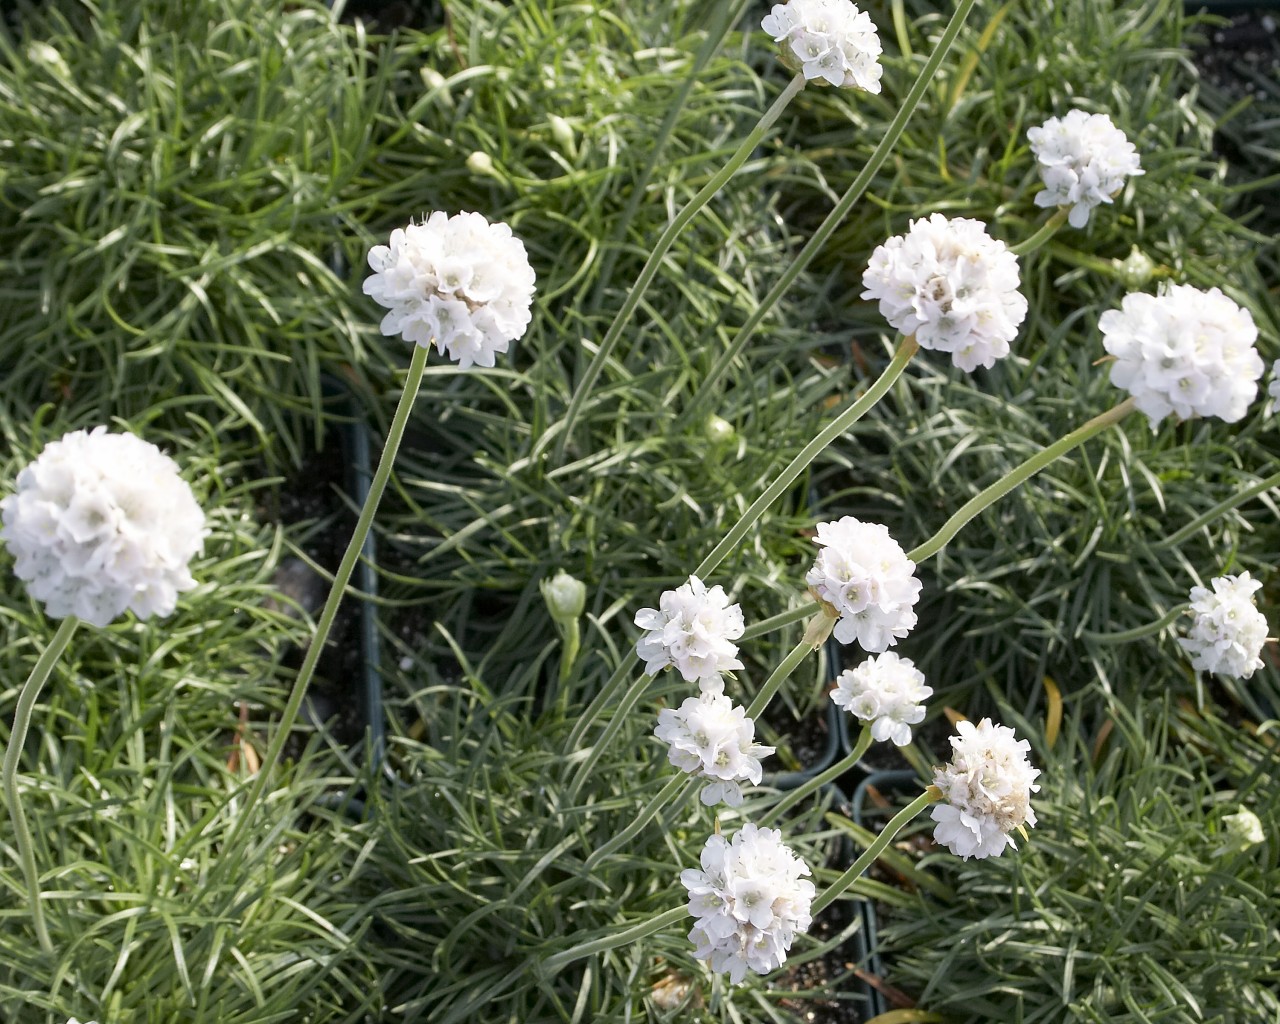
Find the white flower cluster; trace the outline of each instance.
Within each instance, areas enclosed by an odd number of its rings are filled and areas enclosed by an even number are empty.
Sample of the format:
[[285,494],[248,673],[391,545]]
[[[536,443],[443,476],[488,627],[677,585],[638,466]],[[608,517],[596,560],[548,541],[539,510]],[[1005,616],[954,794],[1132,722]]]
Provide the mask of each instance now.
[[1191,654],[1194,669],[1236,678],[1248,678],[1264,664],[1259,655],[1267,639],[1268,625],[1266,618],[1255,606],[1253,594],[1263,586],[1246,571],[1236,576],[1227,576],[1211,579],[1212,590],[1197,585],[1190,591],[1190,600],[1194,621],[1188,636],[1179,639],[1180,646]]
[[1077,109],[1060,118],[1051,118],[1042,125],[1029,129],[1028,136],[1045,189],[1036,195],[1035,202],[1040,207],[1071,206],[1068,224],[1077,229],[1085,227],[1094,206],[1109,202],[1123,188],[1126,178],[1143,174],[1136,149],[1106,114],[1085,112]]
[[1117,358],[1110,368],[1110,381],[1134,396],[1136,407],[1148,416],[1153,430],[1170,411],[1183,420],[1193,415],[1215,416],[1232,423],[1242,418],[1255,396],[1264,365],[1256,350],[1257,329],[1249,312],[1235,303],[1215,287],[1207,292],[1188,285],[1173,285],[1158,295],[1131,293],[1123,297],[1121,309],[1104,311],[1099,321],[1106,351]]
[[187,565],[203,547],[206,518],[174,462],[155,446],[129,433],[110,434],[101,426],[89,431],[75,431],[45,446],[38,458],[19,472],[16,492],[0,501],[3,524],[0,535],[15,558],[14,571],[52,618],[76,616],[96,626],[105,626],[128,608],[141,617],[170,614],[175,609],[178,593],[196,586]]
[[762,767],[759,759],[773,753],[776,748],[754,743],[754,721],[746,717],[745,710],[723,694],[703,694],[685,699],[678,709],[663,709],[659,714],[655,737],[669,745],[668,759],[674,767],[712,781],[701,791],[701,802],[710,807],[722,801],[730,806],[739,806],[742,802],[740,784],[745,781],[758,786],[762,777]]
[[835,638],[842,643],[856,642],[868,652],[883,652],[908,634],[918,621],[913,609],[922,586],[914,576],[915,566],[883,525],[862,522],[851,516],[846,516],[837,521],[817,524],[816,543],[822,547],[813,566],[806,575],[806,582],[818,599],[832,606],[840,617],[834,628]]
[[698,577],[691,575],[687,583],[660,596],[660,609],[644,608],[637,612],[634,619],[635,625],[647,631],[636,644],[636,652],[646,663],[646,673],[653,675],[673,664],[687,682],[698,681],[703,692],[713,694],[723,692],[722,673],[742,668],[742,663],[736,658],[738,648],[732,641],[742,636],[745,627],[740,605],[730,603],[722,587],[718,585],[708,589]]
[[465,369],[473,364],[492,368],[496,355],[508,351],[509,342],[520,337],[528,326],[536,279],[523,244],[505,223],[490,224],[482,214],[466,212],[451,217],[437,210],[425,222],[392,231],[389,246],[373,246],[367,257],[373,273],[363,284],[364,293],[389,310],[379,326],[385,336],[400,334],[407,340],[425,347],[434,346]]
[[1280,405],[1280,360],[1276,360],[1273,364],[1271,372],[1271,379],[1268,383],[1268,393],[1273,405],[1273,409]]
[[1031,747],[1027,740],[1016,740],[1013,729],[996,725],[984,718],[976,727],[969,721],[958,723],[959,736],[951,737],[953,756],[949,764],[935,771],[934,783],[948,803],[934,804],[931,815],[936,823],[935,840],[963,858],[999,856],[1006,846],[1017,847],[1009,833],[1024,826],[1035,826],[1036,818],[1030,804],[1030,794],[1040,789],[1034,782],[1040,771],[1031,766],[1026,756]]
[[870,16],[849,0],[789,0],[785,3],[774,5],[770,13],[763,18],[761,26],[780,46],[783,61],[788,67],[801,72],[806,80],[821,79],[836,87],[857,87],[874,94],[881,92],[882,69],[877,60],[883,49]]
[[814,884],[802,878],[811,873],[804,861],[782,843],[781,832],[747,823],[729,840],[719,834],[709,837],[700,857],[702,870],[685,869],[680,878],[689,894],[688,910],[697,920],[688,937],[695,945],[694,957],[708,962],[714,973],[728,973],[731,983],[740,983],[749,969],[763,975],[782,965],[796,933],[804,933],[811,923],[810,906],[815,893]]
[[844,671],[836,678],[836,687],[831,694],[832,701],[863,721],[871,722],[871,737],[879,743],[889,739],[899,746],[904,746],[911,742],[911,726],[924,720],[925,714],[923,703],[934,691],[924,683],[924,676],[910,659],[901,658],[895,652],[887,652],[869,659],[853,669]]
[[1027,312],[1027,302],[1019,290],[1020,279],[1017,258],[1002,242],[989,237],[981,221],[965,218],[949,218],[937,214],[911,222],[908,234],[892,237],[874,251],[863,277],[863,299],[878,299],[880,314],[903,335],[913,335],[921,347],[951,354],[954,365],[969,372],[979,366],[990,368],[996,360],[1009,354],[1009,346]]

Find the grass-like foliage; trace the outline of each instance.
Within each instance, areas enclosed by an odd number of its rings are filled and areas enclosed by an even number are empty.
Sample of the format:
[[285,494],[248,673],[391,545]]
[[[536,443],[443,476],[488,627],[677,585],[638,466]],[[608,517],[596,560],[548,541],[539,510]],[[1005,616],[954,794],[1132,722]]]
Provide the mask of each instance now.
[[371,117],[385,84],[358,35],[318,6],[252,3],[88,2],[22,6],[15,27],[0,27],[0,148],[5,166],[0,214],[0,267],[4,277],[0,351],[8,391],[34,402],[76,400],[96,408],[98,417],[142,415],[160,398],[180,396],[212,420],[233,412],[273,459],[299,461],[310,425],[321,420],[319,377],[323,370],[364,373],[364,363],[385,364],[379,350],[365,349],[368,327],[330,263],[338,237],[354,234],[344,198],[363,165],[375,157]]
[[[1250,736],[1239,724],[1223,721],[1221,709],[1161,698],[1131,710],[1113,702],[1105,715],[1092,712],[1106,697],[1094,692],[1051,750],[1040,735],[1035,740],[1043,790],[1036,797],[1038,825],[1015,857],[966,863],[928,858],[921,868],[935,871],[952,889],[951,899],[923,895],[892,912],[892,925],[883,932],[892,981],[918,997],[918,1006],[961,1022],[1147,1022],[1231,1024],[1275,1018],[1280,1012],[1280,944],[1272,898],[1280,883],[1280,798],[1271,780],[1276,760],[1273,735]],[[1233,845],[1225,818],[1244,808],[1259,816],[1266,839],[1261,845]]]
[[[44,692],[21,769],[23,805],[37,843],[36,856],[55,953],[44,957],[35,939],[22,877],[12,860],[13,836],[9,814],[0,819],[0,844],[7,860],[0,873],[0,1013],[7,1020],[175,1021],[359,1020],[376,1001],[377,966],[358,946],[364,930],[352,892],[368,828],[327,807],[351,784],[350,774],[321,743],[303,757],[255,818],[249,842],[230,850],[224,843],[237,815],[258,739],[237,712],[273,703],[283,682],[282,658],[308,635],[303,621],[285,609],[271,579],[287,540],[283,530],[256,523],[260,467],[243,461],[243,449],[222,445],[213,426],[181,433],[136,429],[171,452],[194,484],[211,531],[192,571],[201,582],[165,623],[125,621],[103,630],[81,629]],[[46,645],[53,628],[29,601],[6,553],[0,607],[0,676],[5,682],[0,711],[6,742],[17,689]],[[77,423],[46,412],[33,420],[2,419],[10,446],[0,470],[7,481],[47,443]]]

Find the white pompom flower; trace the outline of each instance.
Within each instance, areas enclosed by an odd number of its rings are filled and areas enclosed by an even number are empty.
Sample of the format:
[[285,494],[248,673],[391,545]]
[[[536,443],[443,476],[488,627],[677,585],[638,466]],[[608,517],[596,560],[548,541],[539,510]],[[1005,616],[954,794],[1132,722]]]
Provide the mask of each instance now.
[[707,807],[723,802],[730,806],[739,806],[742,802],[741,783],[758,785],[763,777],[760,759],[774,753],[775,747],[754,743],[754,721],[746,717],[745,710],[723,694],[703,694],[685,699],[679,708],[660,710],[655,736],[669,746],[668,756],[671,764],[685,772],[710,780],[701,792],[700,799]]
[[1034,779],[1040,774],[1028,761],[1029,741],[1017,740],[1011,728],[995,725],[985,717],[977,726],[967,720],[958,724],[958,735],[951,738],[953,753],[951,762],[935,772],[934,783],[946,802],[933,805],[931,815],[936,824],[934,840],[964,859],[999,856],[1007,846],[1017,848],[1010,832],[1037,824],[1029,795],[1040,790]]
[[902,658],[892,651],[868,659],[853,669],[843,671],[836,679],[836,687],[831,693],[831,700],[861,720],[871,723],[872,738],[879,742],[891,740],[898,746],[904,746],[911,742],[911,726],[924,720],[925,714],[923,703],[934,691],[924,683],[924,676],[910,659]]
[[1248,571],[1235,576],[1230,575],[1211,579],[1212,590],[1201,586],[1192,587],[1190,600],[1194,621],[1188,635],[1178,640],[1179,645],[1191,655],[1194,669],[1236,678],[1248,679],[1263,663],[1260,655],[1268,636],[1268,624],[1265,616],[1255,606],[1253,594],[1262,587],[1262,582],[1252,579]]
[[172,614],[179,594],[196,586],[187,566],[202,549],[206,531],[204,514],[175,462],[153,445],[129,433],[111,434],[102,425],[90,431],[74,431],[45,446],[39,456],[18,474],[16,492],[0,501],[3,524],[0,536],[15,559],[14,571],[53,619],[75,616],[98,627],[105,626],[128,608],[141,618]]
[[1093,209],[1103,203],[1111,203],[1128,178],[1143,174],[1136,148],[1105,114],[1073,110],[1061,118],[1051,118],[1042,125],[1029,129],[1028,136],[1045,189],[1035,196],[1035,203],[1040,207],[1069,206],[1068,224],[1078,229],[1086,225]]
[[642,608],[633,618],[636,625],[646,631],[636,645],[637,654],[646,664],[646,672],[653,676],[668,666],[675,666],[687,682],[698,682],[703,692],[715,694],[723,691],[723,673],[744,667],[737,657],[738,647],[732,642],[742,636],[745,628],[741,607],[731,603],[721,586],[708,587],[697,577],[691,575],[685,585],[661,595],[659,608]]
[[1256,349],[1257,329],[1250,314],[1216,288],[1204,291],[1188,285],[1172,285],[1157,295],[1133,292],[1123,297],[1121,309],[1104,311],[1099,321],[1106,351],[1116,358],[1109,371],[1112,383],[1132,394],[1137,408],[1148,416],[1153,432],[1170,412],[1182,420],[1194,415],[1218,417],[1229,423],[1240,420],[1257,394],[1257,384],[1265,367]]
[[730,839],[718,834],[708,838],[701,855],[701,870],[685,869],[680,878],[689,895],[688,912],[698,920],[690,932],[695,958],[706,961],[713,972],[728,974],[731,984],[741,983],[749,970],[764,975],[783,964],[795,935],[806,932],[811,922],[810,907],[815,891],[807,864],[782,842],[781,832],[747,823]]
[[832,632],[840,643],[856,642],[867,652],[879,653],[894,645],[915,626],[917,618],[913,608],[920,594],[921,584],[914,576],[915,566],[883,525],[863,522],[847,515],[838,521],[817,524],[816,542],[822,548],[806,577],[806,582],[816,597],[832,607],[839,616]]
[[871,17],[850,0],[789,0],[782,4],[775,4],[770,13],[763,18],[760,27],[779,43],[783,62],[791,69],[800,71],[807,81],[820,80],[837,87],[856,87],[874,94],[881,92],[882,69],[877,60],[883,49]]
[[1001,241],[991,238],[981,222],[966,218],[948,218],[936,213],[928,218],[912,221],[907,235],[894,236],[875,249],[863,277],[863,298],[878,300],[880,314],[898,331],[914,337],[921,347],[950,354],[954,365],[967,371],[994,366],[995,361],[1006,356],[1029,307],[1021,291],[1017,258]]
[[522,336],[530,322],[535,276],[522,241],[514,237],[509,226],[500,222],[491,224],[482,214],[465,212],[450,216],[437,210],[423,222],[392,231],[389,244],[373,246],[368,253],[368,265],[375,272],[364,281],[363,292],[388,310],[379,327],[385,336],[402,335],[406,340],[428,348],[433,344],[462,368],[495,366],[495,355],[507,352],[510,342]]
[[1275,408],[1280,407],[1280,360],[1276,360],[1272,365],[1271,374],[1271,378],[1267,386],[1270,401],[1269,406],[1269,412],[1274,412]]

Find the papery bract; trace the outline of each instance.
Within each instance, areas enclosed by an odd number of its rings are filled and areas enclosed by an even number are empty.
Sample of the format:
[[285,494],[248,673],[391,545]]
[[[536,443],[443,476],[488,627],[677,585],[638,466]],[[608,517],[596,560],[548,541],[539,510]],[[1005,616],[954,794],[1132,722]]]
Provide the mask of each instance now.
[[472,365],[493,367],[496,354],[506,353],[510,342],[522,336],[530,322],[535,276],[522,241],[514,237],[509,226],[501,222],[490,224],[482,214],[465,212],[451,216],[437,210],[423,222],[393,230],[388,245],[373,246],[367,260],[374,273],[363,282],[364,293],[389,310],[379,326],[384,335],[401,334],[405,340],[427,347],[433,345],[464,369]]
[[970,372],[979,366],[988,368],[1011,351],[1009,346],[1027,312],[1027,302],[1019,290],[1020,279],[1016,256],[1001,242],[990,237],[981,221],[964,218],[949,218],[937,214],[911,222],[908,234],[892,237],[874,251],[863,277],[863,299],[878,299],[880,314],[903,335],[913,335],[922,348],[949,353],[955,366]]
[[3,524],[0,535],[15,559],[14,571],[53,619],[74,615],[96,626],[105,626],[128,608],[142,618],[167,615],[175,610],[178,594],[196,586],[187,566],[203,548],[205,516],[175,463],[155,446],[129,433],[111,434],[102,425],[90,431],[74,431],[46,445],[38,457],[18,474],[16,492],[0,501]]
[[1010,833],[1021,827],[1035,825],[1036,817],[1030,805],[1030,794],[1039,790],[1034,781],[1041,772],[1028,762],[1029,741],[1017,740],[1012,729],[996,725],[984,718],[978,725],[963,720],[957,727],[958,735],[951,738],[953,753],[951,762],[935,772],[934,783],[946,802],[933,805],[931,815],[936,823],[934,840],[965,859],[999,856],[1007,846],[1016,846]]

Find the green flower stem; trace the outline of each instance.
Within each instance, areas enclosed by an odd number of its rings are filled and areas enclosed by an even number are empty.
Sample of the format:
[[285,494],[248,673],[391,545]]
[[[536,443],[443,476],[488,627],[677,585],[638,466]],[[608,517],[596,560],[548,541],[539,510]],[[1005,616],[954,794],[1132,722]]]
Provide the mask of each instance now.
[[641,923],[595,940],[583,943],[547,958],[542,965],[547,977],[552,976],[565,966],[577,960],[619,947],[657,933],[689,916],[688,906],[679,906]]
[[373,523],[374,517],[386,486],[422,379],[430,348],[415,344],[407,374],[406,381],[364,503],[352,535],[334,577],[331,588],[273,737],[269,744],[260,769],[227,840],[227,848],[233,849],[242,831],[250,825],[252,809],[261,797],[280,759],[300,710],[307,689],[326,644],[340,604]]
[[558,679],[559,684],[562,690],[567,690],[566,684],[571,675],[574,664],[580,650],[580,626],[577,618],[573,618],[564,624],[562,635],[562,648]]
[[819,606],[816,601],[811,601],[802,606],[758,622],[751,626],[746,628],[740,638],[744,642],[775,630],[809,618],[819,610]]
[[855,767],[872,742],[871,727],[868,725],[863,728],[858,740],[850,754],[819,774],[807,780],[801,785],[792,790],[760,819],[758,823],[760,827],[766,827],[784,813],[822,787],[838,778],[848,771]]
[[918,563],[936,554],[967,523],[978,514],[1064,454],[1108,427],[1118,422],[1135,408],[1135,400],[1131,397],[1106,412],[1094,418],[1024,462],[978,494],[953,514],[935,535],[907,554],[910,560]]
[[19,694],[10,735],[3,762],[3,788],[14,829],[15,844],[18,850],[33,923],[41,950],[48,955],[54,950],[45,921],[38,873],[31,834],[26,821],[17,784],[17,773],[35,704],[56,663],[67,647],[80,621],[72,615],[62,620],[49,645],[42,653]]
[[1153,542],[1148,546],[1153,550],[1161,550],[1178,545],[1199,530],[1220,516],[1255,496],[1280,485],[1280,473],[1276,473],[1244,489],[1221,502],[1168,537]]
[[[616,705],[612,717],[586,757],[579,766],[570,785],[567,795],[568,804],[573,804],[595,765],[621,729],[622,725],[648,687],[652,679],[647,675],[643,675],[634,682],[623,697]],[[575,747],[571,744],[568,750],[573,751]],[[584,713],[584,721],[588,717]]]
[[815,645],[806,638],[801,640],[778,666],[765,682],[747,710],[746,717],[754,720],[763,712],[769,702],[786,680],[807,656],[815,650]]
[[1007,247],[1016,256],[1023,256],[1035,251],[1049,241],[1058,230],[1067,220],[1070,210],[1066,207],[1060,207],[1035,233],[1020,243]]
[[815,917],[858,879],[861,875],[880,855],[901,829],[925,807],[942,799],[942,794],[936,787],[930,786],[918,797],[890,820],[877,838],[849,868],[824,892],[813,901],[810,912]]
[[866,392],[826,426],[792,461],[754,502],[725,536],[694,571],[693,574],[705,579],[732,549],[738,545],[763,513],[795,480],[828,445],[847,430],[879,401],[901,374],[918,347],[912,335],[901,339],[892,361]]
[[1172,608],[1157,621],[1120,632],[1106,632],[1082,631],[1082,637],[1091,641],[1107,645],[1121,644],[1157,634],[1172,624],[1178,617],[1189,609],[1189,604],[1183,603]]
[[[576,751],[585,735],[586,731],[605,707],[614,704],[622,687],[626,683],[628,674],[638,660],[633,645],[623,659],[572,728],[565,749],[566,757]],[[638,687],[647,686],[650,677],[644,676],[632,685]]]
[[556,441],[554,465],[561,465],[577,419],[584,403],[600,373],[676,238],[706,204],[729,180],[748,158],[793,98],[803,89],[805,82],[803,75],[797,74],[725,164],[675,217],[661,235],[583,375],[576,386]]
[[659,793],[655,795],[628,826],[595,850],[587,859],[582,869],[584,873],[589,873],[605,858],[629,842],[661,811],[663,807],[684,790],[691,789],[696,780],[682,773],[672,777]]
[[720,355],[681,416],[676,429],[681,429],[697,419],[720,379],[744,349],[760,323],[795,280],[805,270],[865,191],[895,146],[934,75],[962,28],[976,0],[960,0],[936,47],[905,97],[885,134],[862,170],[797,256],[742,326],[731,345]]

